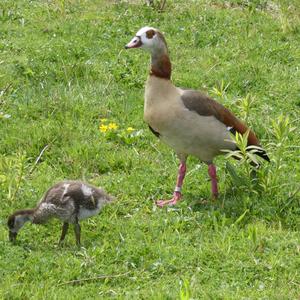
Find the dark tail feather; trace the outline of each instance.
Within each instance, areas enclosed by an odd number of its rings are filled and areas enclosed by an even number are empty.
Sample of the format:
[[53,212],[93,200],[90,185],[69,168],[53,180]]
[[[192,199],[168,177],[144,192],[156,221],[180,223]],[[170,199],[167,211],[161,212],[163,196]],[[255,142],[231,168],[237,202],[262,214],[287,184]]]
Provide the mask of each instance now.
[[270,162],[270,159],[267,154],[265,150],[261,148],[261,149],[258,150],[254,153],[257,155],[267,161]]
[[[261,149],[257,149],[254,153],[255,154],[262,158],[268,162],[270,162],[270,158],[268,156],[266,152],[263,148],[259,148]],[[238,160],[241,158],[234,156],[232,157]],[[250,151],[253,149],[248,149],[245,151]],[[240,150],[237,146],[236,150]],[[255,163],[252,164],[256,165]]]
[[[270,162],[270,159],[267,154],[265,150],[261,148],[260,149],[256,149],[255,152],[252,152],[255,154],[267,161]],[[250,161],[250,165],[255,169],[258,169],[260,167],[260,163],[258,162]],[[235,156],[232,157],[238,160],[240,160],[240,158]],[[247,149],[247,151],[251,151],[254,149]],[[237,150],[241,150],[238,148],[237,146]]]
[[[257,172],[261,165],[258,161],[258,164],[253,161],[251,161],[250,164],[252,166],[251,171],[251,176],[252,180],[257,180]],[[270,162],[270,160],[265,150],[261,148],[261,149],[256,150],[254,153],[268,162]]]
[[[255,152],[255,154],[259,156],[265,160],[269,162],[270,162],[270,159],[267,154],[265,150],[259,145],[255,143],[249,143],[249,138],[248,141],[248,145],[246,146],[257,146],[261,149],[257,149]],[[237,132],[235,128],[232,127],[228,130],[232,133],[230,134],[236,135],[236,131]],[[235,150],[240,150],[237,146],[237,149]],[[246,150],[249,151],[253,149],[248,149],[250,150]]]
[[[262,158],[268,162],[270,162],[270,158],[268,156],[265,150],[261,148],[262,149],[258,149],[253,153],[255,154]],[[251,161],[250,164],[253,168],[251,172],[252,173],[253,173],[252,175],[256,173],[257,169],[259,169],[261,164],[259,163],[260,162],[256,163],[253,161]]]

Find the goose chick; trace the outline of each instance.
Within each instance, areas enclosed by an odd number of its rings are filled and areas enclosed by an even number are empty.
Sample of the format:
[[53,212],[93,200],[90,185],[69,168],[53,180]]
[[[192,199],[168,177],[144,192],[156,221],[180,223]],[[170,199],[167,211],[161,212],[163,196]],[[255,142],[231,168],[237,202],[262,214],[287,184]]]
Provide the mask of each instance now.
[[[214,158],[220,154],[224,154],[224,150],[237,150],[236,144],[232,141],[231,134],[239,133],[244,134],[248,131],[248,145],[254,146],[258,149],[260,142],[252,130],[251,130],[231,112],[221,104],[198,91],[182,89],[174,85],[171,80],[171,72],[172,70],[166,41],[162,33],[157,29],[150,27],[143,27],[137,32],[135,36],[125,47],[126,49],[141,48],[151,53],[151,67],[149,76],[147,80],[145,90],[144,119],[147,123],[151,131],[165,143],[174,149],[180,160],[177,181],[172,199],[168,200],[162,200],[157,202],[157,206],[174,205],[182,198],[181,190],[186,172],[186,160],[189,155],[193,155],[208,165],[208,173],[211,179],[211,187],[213,199],[218,197],[218,190],[216,172],[216,168],[213,162]],[[270,161],[266,151],[261,148],[255,152],[264,159]]]
[[36,208],[32,209],[18,210],[8,217],[9,240],[14,242],[20,229],[22,228],[27,221],[31,221],[34,224],[45,224],[49,219],[54,218],[60,219],[63,223],[61,236],[59,242],[60,243],[64,240],[68,230],[69,223],[73,223],[76,239],[76,243],[80,246],[80,232],[81,230],[79,222],[81,220],[95,215],[99,213],[103,205],[112,201],[113,197],[107,194],[101,189],[84,182],[77,180],[68,180],[59,182],[50,188],[44,195],[38,204]]

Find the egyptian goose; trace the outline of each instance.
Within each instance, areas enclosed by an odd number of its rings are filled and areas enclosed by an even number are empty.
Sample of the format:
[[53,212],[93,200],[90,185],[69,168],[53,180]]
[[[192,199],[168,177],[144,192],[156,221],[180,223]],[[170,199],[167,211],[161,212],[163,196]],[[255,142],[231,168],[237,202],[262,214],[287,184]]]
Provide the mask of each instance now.
[[103,205],[113,200],[113,198],[107,194],[101,189],[84,182],[76,180],[77,181],[63,181],[56,184],[47,191],[38,204],[36,208],[32,209],[19,210],[10,215],[7,222],[9,231],[9,240],[13,242],[15,241],[19,230],[20,230],[27,221],[31,221],[34,224],[42,224],[47,222],[51,218],[57,218],[63,221],[62,231],[59,243],[63,241],[66,235],[70,223],[74,224],[75,235],[77,244],[80,245],[80,232],[81,230],[79,222],[81,220],[95,215],[99,213]]
[[[208,173],[211,179],[212,198],[217,198],[218,192],[216,168],[212,161],[217,155],[224,154],[224,150],[237,150],[236,144],[232,140],[231,133],[237,132],[244,134],[249,128],[244,124],[227,109],[222,105],[206,95],[194,90],[186,90],[176,87],[171,80],[171,64],[165,39],[161,32],[154,28],[150,27],[143,27],[137,32],[135,36],[125,47],[126,49],[137,48],[141,48],[147,50],[151,55],[151,67],[149,76],[146,82],[145,90],[144,119],[149,126],[150,130],[165,143],[174,149],[180,160],[177,182],[172,199],[156,201],[158,206],[173,205],[177,203],[182,197],[181,190],[186,171],[186,160],[189,155],[194,155],[208,165]],[[253,132],[250,129],[248,137],[248,145],[254,145],[260,147],[259,141]],[[269,159],[265,151],[262,149],[255,153],[269,162]]]

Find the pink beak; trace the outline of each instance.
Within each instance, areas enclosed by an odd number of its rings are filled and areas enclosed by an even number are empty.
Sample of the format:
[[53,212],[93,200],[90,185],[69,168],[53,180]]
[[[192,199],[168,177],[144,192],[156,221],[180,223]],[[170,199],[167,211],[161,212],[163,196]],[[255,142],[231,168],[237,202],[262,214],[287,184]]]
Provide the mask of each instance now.
[[142,45],[141,38],[137,36],[136,36],[125,46],[125,49],[136,48],[142,47],[140,46]]

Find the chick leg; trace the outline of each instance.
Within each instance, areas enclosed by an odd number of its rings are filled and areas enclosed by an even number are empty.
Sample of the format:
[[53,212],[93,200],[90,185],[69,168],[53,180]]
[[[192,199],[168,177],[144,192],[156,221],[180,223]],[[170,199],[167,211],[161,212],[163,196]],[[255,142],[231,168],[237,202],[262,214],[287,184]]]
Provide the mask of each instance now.
[[64,240],[67,233],[69,227],[69,223],[64,222],[62,227],[62,231],[61,236],[59,242],[60,245]]
[[81,228],[79,223],[77,219],[74,225],[74,230],[76,239],[76,243],[79,247],[80,245],[80,238]]

